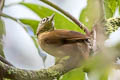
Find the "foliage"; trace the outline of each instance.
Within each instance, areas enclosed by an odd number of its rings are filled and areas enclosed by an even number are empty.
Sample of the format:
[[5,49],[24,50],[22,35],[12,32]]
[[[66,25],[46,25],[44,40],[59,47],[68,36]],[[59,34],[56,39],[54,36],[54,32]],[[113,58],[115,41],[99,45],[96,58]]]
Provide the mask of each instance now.
[[[64,77],[59,80],[85,80],[85,72],[90,72],[90,75],[92,72],[96,72],[96,75],[100,75],[99,76],[98,80],[108,80],[108,75],[109,70],[105,68],[109,66],[104,64],[106,64],[110,62],[106,60],[108,59],[104,59],[100,57],[95,57],[95,59],[89,61],[84,64],[79,68],[77,68],[69,72],[62,76]],[[52,15],[54,12],[55,14],[55,25],[56,29],[65,29],[77,31],[82,33],[83,32],[77,25],[62,14],[52,9],[37,4],[29,3],[22,2],[18,4],[20,4],[28,8],[38,15],[40,18],[44,18],[44,17]],[[101,6],[102,6],[98,0],[88,0],[86,8],[83,9],[80,15],[80,16],[79,20],[83,23],[90,29],[92,29],[92,28],[98,21],[102,20],[101,17],[102,16],[104,15],[102,11],[103,6],[102,8]],[[119,6],[119,11],[120,13],[120,0],[104,0],[105,16],[107,19],[113,17],[116,10],[116,8],[118,8]],[[36,32],[39,22],[38,20],[29,19],[25,19],[25,18],[23,19],[19,19],[23,24],[28,25],[31,27],[34,33],[35,34],[36,34]],[[0,54],[2,55],[4,54],[3,49],[2,40],[4,33],[5,35],[5,29],[4,22],[0,17]],[[35,35],[33,36],[30,38],[33,39],[34,42],[36,47],[38,50],[39,52],[39,47],[35,37]],[[17,23],[17,19],[15,17],[15,19]],[[9,16],[6,17],[10,18]]]
[[73,70],[72,70],[64,75],[62,76],[64,77],[59,80],[85,80],[85,73],[84,73],[82,68],[77,68]]
[[108,35],[112,34],[111,33],[116,31],[116,29],[117,31],[120,26],[120,18],[111,18],[109,19],[108,19],[105,25],[106,33]]
[[[29,3],[22,3],[24,2],[20,3],[21,4],[32,10],[34,12],[41,18],[42,18],[52,15],[54,12],[55,14],[55,19],[54,17],[55,25],[56,29],[65,29],[77,31],[81,32],[80,28],[74,23],[69,20],[65,17],[59,13],[53,10],[43,6],[35,4]],[[36,27],[31,26],[35,32],[36,28]],[[26,20],[22,21],[24,20],[21,21],[24,23],[28,20]],[[34,22],[35,26],[37,25],[37,22]],[[31,24],[29,21],[27,24]]]
[[2,39],[5,34],[5,26],[3,21],[0,17],[0,55],[2,55],[4,57],[3,47],[2,43],[3,45],[3,40]]
[[82,11],[80,15],[80,16],[79,20],[83,23],[90,29],[93,29],[91,28],[95,25],[94,24],[98,22],[101,17],[101,8],[102,8],[100,3],[99,0],[88,0],[87,5]]
[[34,34],[36,34],[37,26],[38,28],[39,21],[31,19],[20,19],[21,22],[25,24],[30,26],[33,30]]
[[116,10],[116,8],[118,8],[119,6],[119,11],[120,13],[120,0],[104,0],[105,11],[106,17],[107,18],[109,18],[113,17]]

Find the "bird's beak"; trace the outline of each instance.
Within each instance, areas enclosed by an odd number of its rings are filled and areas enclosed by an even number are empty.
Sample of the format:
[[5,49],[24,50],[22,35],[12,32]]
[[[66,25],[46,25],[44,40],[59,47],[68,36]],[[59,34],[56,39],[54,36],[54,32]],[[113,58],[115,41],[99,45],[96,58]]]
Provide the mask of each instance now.
[[56,14],[52,14],[49,18],[49,21],[53,21],[53,19],[55,15]]

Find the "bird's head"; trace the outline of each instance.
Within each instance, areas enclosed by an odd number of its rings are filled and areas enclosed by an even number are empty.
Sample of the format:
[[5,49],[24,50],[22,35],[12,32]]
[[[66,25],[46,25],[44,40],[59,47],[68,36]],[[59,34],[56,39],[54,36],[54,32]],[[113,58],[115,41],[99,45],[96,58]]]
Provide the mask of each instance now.
[[54,30],[54,23],[53,19],[55,14],[52,14],[51,16],[43,18],[40,22],[38,26],[36,34],[38,35],[38,34],[48,31]]

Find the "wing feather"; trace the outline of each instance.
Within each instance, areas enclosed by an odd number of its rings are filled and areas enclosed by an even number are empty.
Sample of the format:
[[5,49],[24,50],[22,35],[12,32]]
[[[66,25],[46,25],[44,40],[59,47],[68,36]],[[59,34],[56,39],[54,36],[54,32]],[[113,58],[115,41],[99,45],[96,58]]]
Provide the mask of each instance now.
[[50,34],[54,34],[52,35],[55,36],[57,38],[59,38],[69,40],[76,40],[85,39],[89,39],[89,36],[85,36],[87,35],[82,34],[79,32],[72,31],[66,30],[55,30]]

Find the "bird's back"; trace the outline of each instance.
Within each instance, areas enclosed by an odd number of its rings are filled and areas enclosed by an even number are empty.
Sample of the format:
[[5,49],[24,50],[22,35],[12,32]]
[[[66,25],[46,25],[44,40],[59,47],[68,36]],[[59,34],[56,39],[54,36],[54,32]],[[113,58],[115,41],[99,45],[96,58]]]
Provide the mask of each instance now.
[[[81,53],[82,50],[80,49],[85,48],[86,48],[86,52],[88,47],[84,41],[85,40],[89,38],[89,37],[85,35],[78,32],[67,30],[53,30],[55,31],[45,32],[38,35],[39,43],[42,49],[46,51],[48,53],[54,56],[60,56],[58,57],[73,55],[79,53]],[[83,55],[82,53],[81,55]]]

